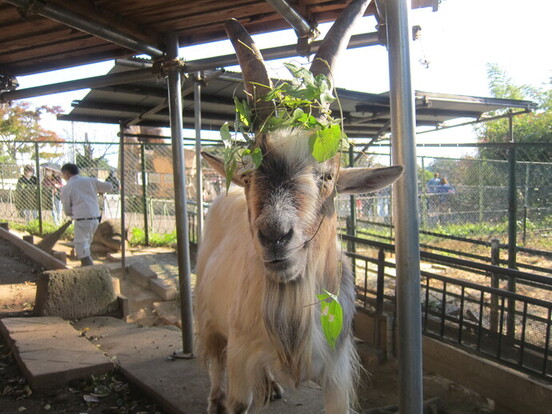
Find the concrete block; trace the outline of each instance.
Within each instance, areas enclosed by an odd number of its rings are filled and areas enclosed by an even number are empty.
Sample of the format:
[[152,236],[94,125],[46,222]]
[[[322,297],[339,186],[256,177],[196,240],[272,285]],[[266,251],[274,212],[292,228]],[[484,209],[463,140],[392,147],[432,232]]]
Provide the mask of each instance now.
[[66,264],[67,262],[67,256],[66,252],[62,251],[53,251],[52,254],[55,258]]
[[118,305],[120,313],[121,319],[122,319],[126,321],[128,316],[130,313],[130,304],[128,298],[124,296],[119,294],[118,296],[117,294]]
[[436,373],[493,400],[495,404],[497,413],[535,414],[540,413],[550,413],[552,397],[552,384],[535,379],[530,376],[492,361],[467,352],[454,346],[423,336],[423,365],[425,371]]
[[28,243],[33,244],[34,244],[34,236],[32,235],[26,235],[22,236],[22,239]]
[[148,288],[150,280],[157,278],[157,274],[151,270],[148,266],[141,263],[134,263],[128,267],[128,270],[127,274],[130,281],[139,285]]
[[160,279],[150,279],[149,284],[149,288],[158,295],[166,301],[175,299],[177,295],[177,291],[175,287],[172,286],[166,282]]
[[118,300],[113,288],[111,273],[104,265],[44,272],[37,280],[37,291],[35,305],[35,314],[39,316],[56,316],[66,319],[79,319],[90,316],[113,313],[118,310]]

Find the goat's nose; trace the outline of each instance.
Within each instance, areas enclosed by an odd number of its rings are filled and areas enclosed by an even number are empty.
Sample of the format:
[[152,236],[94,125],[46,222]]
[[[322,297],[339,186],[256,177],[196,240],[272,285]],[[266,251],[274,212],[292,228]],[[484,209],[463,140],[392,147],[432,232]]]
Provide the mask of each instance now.
[[261,228],[258,232],[258,236],[261,243],[264,247],[283,247],[287,245],[290,241],[293,235],[293,229],[285,230],[274,228]]

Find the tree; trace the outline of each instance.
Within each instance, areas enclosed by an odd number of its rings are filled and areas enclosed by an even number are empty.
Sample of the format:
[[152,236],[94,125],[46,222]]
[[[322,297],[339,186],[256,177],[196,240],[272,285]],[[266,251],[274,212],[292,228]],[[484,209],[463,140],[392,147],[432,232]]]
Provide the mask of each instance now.
[[64,142],[55,132],[44,129],[41,125],[42,116],[45,114],[58,114],[63,110],[59,107],[42,106],[34,109],[28,102],[20,102],[11,105],[5,104],[0,104],[0,145],[2,150],[0,154],[0,162],[15,162],[17,153],[31,153],[34,149],[34,145],[29,145],[29,142],[42,142],[41,148],[48,146],[45,142]]
[[[537,109],[530,113],[514,117],[513,122],[513,131],[514,141],[518,143],[531,143],[536,145],[526,146],[518,146],[516,150],[516,165],[518,186],[523,190],[523,203],[527,206],[550,206],[550,199],[552,192],[552,89],[552,79],[545,87],[537,88],[526,85],[515,85],[507,74],[496,65],[489,65],[488,72],[490,90],[495,97],[509,99],[528,99],[538,104]],[[480,142],[509,142],[509,123],[507,118],[485,123],[477,129]],[[498,148],[480,148],[480,155],[485,160],[500,159],[504,160],[508,158],[509,149],[504,147]],[[494,163],[486,173],[502,179],[507,176],[507,166]]]
[[[552,143],[552,87],[552,79],[548,87],[538,88],[527,85],[515,85],[505,71],[495,64],[488,64],[489,89],[495,98],[530,100],[537,104],[537,109],[530,113],[514,117],[513,124],[514,141],[520,143]],[[509,122],[507,118],[484,123],[476,128],[480,142],[501,143],[509,141]],[[549,162],[552,158],[552,146],[536,146],[518,151],[517,157],[518,161],[535,161]],[[485,148],[480,152],[484,158],[507,159],[507,151]]]
[[91,175],[97,175],[97,170],[109,170],[112,168],[109,164],[105,157],[106,149],[103,155],[96,157],[94,155],[94,149],[88,138],[88,137],[85,133],[85,142],[83,145],[83,154],[78,153],[76,156],[76,164],[82,169],[86,170]]

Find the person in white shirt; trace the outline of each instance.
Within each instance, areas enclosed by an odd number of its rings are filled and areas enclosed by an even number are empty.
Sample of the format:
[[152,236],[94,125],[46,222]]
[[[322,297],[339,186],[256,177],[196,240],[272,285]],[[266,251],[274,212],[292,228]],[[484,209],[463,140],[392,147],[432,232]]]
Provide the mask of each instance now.
[[111,183],[100,181],[93,177],[83,177],[79,175],[79,169],[75,164],[67,163],[61,167],[62,174],[67,183],[61,190],[61,200],[64,212],[74,220],[74,247],[77,258],[80,259],[82,266],[90,266],[94,264],[90,255],[90,247],[93,236],[99,224],[100,218],[100,212],[98,200],[98,193],[105,193],[111,191],[112,187]]

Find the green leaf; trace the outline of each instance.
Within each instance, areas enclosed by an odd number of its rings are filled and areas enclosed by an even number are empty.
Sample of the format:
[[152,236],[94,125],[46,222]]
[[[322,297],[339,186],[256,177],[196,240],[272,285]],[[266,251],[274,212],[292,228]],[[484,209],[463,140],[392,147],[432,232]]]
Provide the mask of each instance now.
[[336,295],[330,293],[330,292],[324,291],[327,293],[316,295],[321,302],[320,305],[321,306],[320,311],[321,311],[320,318],[321,326],[327,341],[331,348],[335,349],[336,342],[342,330],[343,322],[343,311]]
[[220,129],[220,136],[224,143],[227,148],[231,147],[232,143],[232,139],[230,131],[228,122],[225,122]]
[[[251,127],[251,110],[248,104],[245,100],[241,101],[236,97],[234,97],[235,107],[237,115],[237,121],[247,128]],[[240,129],[242,128],[237,128]]]
[[237,161],[233,157],[227,164],[225,161],[226,182],[226,192],[228,192],[235,171],[237,166]]
[[257,147],[251,153],[252,158],[256,168],[259,168],[262,162],[263,157],[261,149]]
[[311,153],[318,162],[323,162],[331,158],[336,154],[340,147],[342,135],[340,125],[330,125],[329,127],[316,132],[311,138],[309,142]]

